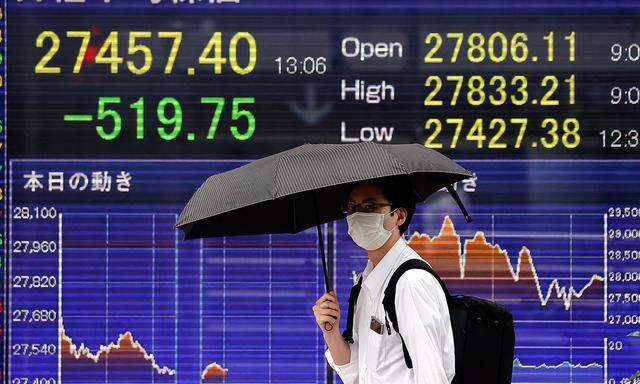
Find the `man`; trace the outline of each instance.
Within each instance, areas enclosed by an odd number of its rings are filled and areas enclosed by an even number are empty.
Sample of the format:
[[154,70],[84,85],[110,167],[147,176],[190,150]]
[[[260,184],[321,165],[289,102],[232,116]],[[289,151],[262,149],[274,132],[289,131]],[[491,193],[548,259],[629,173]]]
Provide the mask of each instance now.
[[[415,203],[409,182],[403,176],[365,181],[355,184],[349,194],[349,199],[344,208],[347,214],[348,232],[356,244],[367,251],[368,261],[362,273],[363,279],[355,310],[353,325],[353,343],[346,343],[339,328],[340,308],[335,292],[326,293],[318,299],[313,309],[316,321],[322,331],[327,347],[325,358],[345,384],[449,384],[455,373],[455,361],[453,336],[445,294],[435,278],[426,270],[414,269],[406,271],[398,281],[395,300],[400,336],[391,326],[390,333],[385,324],[385,314],[382,303],[386,286],[395,269],[403,262],[411,258],[421,258],[407,243],[403,236],[415,211]],[[406,367],[400,335],[404,341],[413,363],[413,369]],[[324,322],[332,323],[333,327],[331,331],[324,330]],[[383,330],[373,331],[372,325],[381,324]]]

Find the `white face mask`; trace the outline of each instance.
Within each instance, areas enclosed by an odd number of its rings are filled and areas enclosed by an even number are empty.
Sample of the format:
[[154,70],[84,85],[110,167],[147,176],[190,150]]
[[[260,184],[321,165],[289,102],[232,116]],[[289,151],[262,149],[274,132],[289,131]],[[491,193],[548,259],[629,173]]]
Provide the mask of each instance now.
[[357,245],[367,250],[372,250],[380,248],[388,239],[391,235],[391,231],[384,228],[383,226],[385,215],[394,212],[397,208],[392,211],[387,213],[366,212],[356,212],[346,217],[348,224],[348,233]]

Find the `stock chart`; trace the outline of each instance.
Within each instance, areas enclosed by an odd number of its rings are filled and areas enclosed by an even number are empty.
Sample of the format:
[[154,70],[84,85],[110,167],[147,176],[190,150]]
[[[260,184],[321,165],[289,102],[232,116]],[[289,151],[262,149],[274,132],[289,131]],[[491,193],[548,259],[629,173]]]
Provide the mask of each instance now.
[[516,384],[639,384],[640,378],[640,3],[631,1],[563,2],[492,1],[142,0],[5,0],[0,7],[0,147],[3,157],[0,197],[3,201],[2,379],[9,384],[112,383],[342,383],[323,357],[326,346],[310,308],[325,291],[318,242],[324,242],[330,271],[342,310],[341,329],[345,327],[349,291],[368,256],[348,235],[346,219],[324,224],[322,240],[313,227],[298,233],[233,236],[186,240],[174,223],[191,194],[210,176],[304,143],[419,143],[449,156],[474,174],[454,186],[475,220],[467,223],[445,189],[419,203],[404,238],[438,272],[452,293],[489,298],[513,313],[516,337],[512,382]]

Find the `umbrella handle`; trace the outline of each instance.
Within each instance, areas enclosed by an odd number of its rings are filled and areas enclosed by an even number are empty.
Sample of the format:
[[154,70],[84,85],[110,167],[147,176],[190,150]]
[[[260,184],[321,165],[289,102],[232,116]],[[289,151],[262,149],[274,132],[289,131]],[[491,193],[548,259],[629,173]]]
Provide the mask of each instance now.
[[[327,322],[325,322],[324,325],[324,329],[327,331],[331,331],[333,329],[333,325],[331,323]],[[329,315],[335,319],[337,318],[337,317]]]
[[325,322],[324,325],[324,329],[327,331],[331,331],[333,329],[333,325],[331,323],[327,322]]

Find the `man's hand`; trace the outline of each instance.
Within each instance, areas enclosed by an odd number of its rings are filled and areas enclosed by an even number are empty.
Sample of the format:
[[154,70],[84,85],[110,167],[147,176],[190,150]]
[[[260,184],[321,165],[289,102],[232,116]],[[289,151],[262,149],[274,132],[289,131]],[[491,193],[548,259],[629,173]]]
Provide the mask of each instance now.
[[[326,293],[318,299],[312,308],[317,323],[323,332],[324,333],[328,333],[339,332],[340,309],[337,297],[334,291],[329,292],[331,293]],[[333,325],[332,331],[326,331],[323,325],[327,322]]]
[[[313,311],[318,325],[323,333],[323,337],[328,346],[329,352],[335,364],[342,366],[351,361],[351,348],[347,342],[343,339],[339,329],[340,313],[340,309],[336,294],[334,291],[325,294],[318,299],[313,307]],[[344,382],[357,382],[357,365],[352,365],[350,369],[355,372],[355,380],[352,378]],[[325,323],[333,325],[330,331],[325,330]],[[354,376],[354,373],[350,373],[349,376]],[[356,355],[353,359],[357,359]]]

